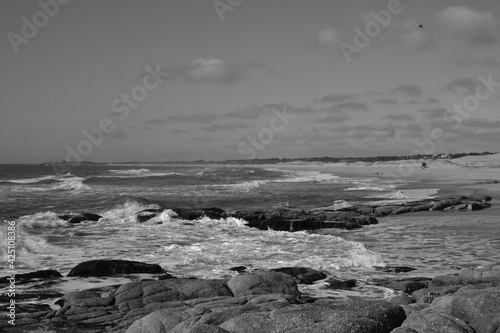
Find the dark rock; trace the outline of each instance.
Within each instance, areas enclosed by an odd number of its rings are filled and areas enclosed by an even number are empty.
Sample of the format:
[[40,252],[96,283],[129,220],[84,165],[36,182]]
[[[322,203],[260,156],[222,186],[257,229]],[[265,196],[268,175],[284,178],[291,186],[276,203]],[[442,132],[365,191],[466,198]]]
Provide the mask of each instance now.
[[384,285],[388,288],[405,292],[409,294],[413,293],[415,291],[422,289],[427,288],[428,285],[429,284],[421,281],[392,281],[392,282],[386,285]]
[[142,262],[123,260],[93,260],[85,262],[79,264],[70,271],[67,276],[69,277],[74,276],[110,276],[122,274],[141,273],[161,273],[163,270],[159,265],[142,263]]
[[492,197],[486,195],[480,194],[471,194],[473,195],[469,195],[467,198],[474,201],[491,201],[492,199]]
[[[58,272],[54,270],[41,270],[39,271],[32,272],[21,274],[17,274],[15,275],[15,279],[16,283],[21,282],[27,282],[38,279],[48,279],[59,278],[63,276]],[[5,277],[0,277],[0,283],[9,283],[11,282],[8,280],[11,276],[3,276]]]
[[71,219],[73,217],[70,215],[58,215],[57,217],[60,219],[65,220],[67,221]]
[[325,281],[329,284],[328,289],[339,289],[343,290],[350,289],[354,287],[356,287],[357,284],[355,279],[344,280],[340,280],[332,278]]
[[361,228],[363,226],[358,222],[346,222],[345,225],[345,229],[350,230]]
[[307,218],[308,214],[304,211],[300,209],[279,208],[275,208],[265,213],[265,218],[268,219],[276,218],[293,220]]
[[387,266],[383,267],[375,267],[376,270],[391,274],[395,274],[403,272],[404,273],[416,270],[415,268],[404,266]]
[[467,210],[470,211],[476,211],[484,209],[489,207],[489,204],[487,207],[485,204],[474,202],[467,204]]
[[283,267],[281,268],[271,269],[271,271],[279,272],[284,273],[293,277],[298,284],[311,284],[316,281],[326,278],[328,276],[324,272],[318,271],[310,268],[304,267]]
[[86,221],[98,221],[102,216],[96,214],[90,213],[83,213],[81,214],[71,218],[68,223],[72,224],[79,223]]
[[373,332],[388,333],[401,325],[405,318],[404,310],[397,305],[381,301],[366,301],[354,300],[346,302],[327,302],[299,305],[293,305],[272,311],[268,313],[264,312],[246,313],[230,319],[219,326],[227,331],[237,333],[250,333],[307,332],[323,332],[350,333],[354,332],[361,333],[369,333]]
[[227,284],[229,288],[236,297],[249,295],[266,294],[282,294],[295,296],[299,297],[299,292],[295,280],[289,275],[277,272],[258,272],[256,273],[233,276]]
[[414,207],[406,206],[408,207],[402,207],[392,212],[393,215],[397,215],[407,213],[413,212],[414,211]]
[[[401,329],[407,328],[419,332],[432,332],[439,333],[443,332],[456,333],[475,333],[473,329],[464,321],[446,314],[436,312],[431,309],[426,309],[412,313],[406,320],[405,320],[401,327]],[[396,330],[395,332],[405,332]]]
[[163,212],[164,210],[163,208],[159,208],[157,209],[148,209],[135,213],[137,222],[142,223],[147,221],[157,216]]
[[219,208],[215,207],[212,207],[208,208],[204,208],[200,209],[205,213],[203,214],[211,219],[215,219],[226,218],[228,217],[228,214],[223,210]]
[[463,202],[458,199],[444,199],[446,200],[441,200],[433,205],[429,210],[431,211],[442,210],[450,206],[453,206],[461,204]]
[[402,207],[400,206],[381,206],[376,208],[374,214],[378,217],[383,217],[389,215],[400,208]]
[[435,205],[433,204],[421,204],[423,205],[414,206],[413,208],[413,212],[428,211]]
[[235,266],[237,267],[233,267],[228,270],[234,271],[240,273],[242,273],[246,271],[247,269],[247,267],[243,266]]
[[375,210],[375,208],[370,206],[364,206],[356,209],[357,212],[364,215],[369,215],[374,214]]
[[158,276],[158,280],[176,279],[176,277],[168,273],[165,273],[160,276]]
[[452,302],[452,315],[456,317],[464,320],[478,333],[498,333],[500,330],[500,290],[496,289],[488,289],[486,290],[473,290],[461,292],[454,295]]
[[195,220],[200,218],[204,216],[204,212],[201,210],[192,210],[175,208],[173,209],[172,209],[179,217],[185,220]]
[[406,294],[401,294],[403,295],[398,295],[391,298],[388,300],[392,303],[400,305],[406,305],[413,304],[417,301],[413,297]]
[[437,287],[433,286],[425,289],[420,289],[412,293],[412,295],[418,303],[432,303],[436,298],[450,294],[454,293],[461,288],[458,286],[445,286]]

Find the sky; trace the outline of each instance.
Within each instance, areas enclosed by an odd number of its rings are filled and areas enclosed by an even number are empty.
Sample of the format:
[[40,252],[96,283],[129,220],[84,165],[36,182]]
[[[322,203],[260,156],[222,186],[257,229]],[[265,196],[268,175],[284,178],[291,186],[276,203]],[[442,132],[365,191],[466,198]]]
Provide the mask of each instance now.
[[489,0],[334,0],[105,0],[1,0],[0,8],[0,163],[37,163],[56,160],[109,162],[114,161],[224,160],[228,159],[363,156],[498,151],[500,139],[500,2]]

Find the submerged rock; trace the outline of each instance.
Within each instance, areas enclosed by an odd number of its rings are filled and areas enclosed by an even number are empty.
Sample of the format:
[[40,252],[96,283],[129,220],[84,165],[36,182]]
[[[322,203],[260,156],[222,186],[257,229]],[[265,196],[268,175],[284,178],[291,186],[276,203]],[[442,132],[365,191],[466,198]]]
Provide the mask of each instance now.
[[329,284],[328,289],[339,289],[343,290],[350,289],[354,287],[356,287],[357,283],[355,279],[344,280],[340,280],[332,278],[325,281]]
[[67,277],[78,276],[92,276],[96,277],[105,276],[111,276],[123,274],[142,273],[159,273],[163,272],[161,266],[154,264],[149,264],[136,261],[120,260],[93,260],[78,264],[68,273]]
[[[68,223],[73,224],[80,223],[86,221],[97,221],[103,217],[99,215],[91,213],[83,213],[76,216],[70,217]],[[67,219],[68,215],[63,215],[58,217],[62,219]]]
[[272,269],[271,271],[274,271],[284,273],[293,277],[298,284],[311,284],[316,281],[326,278],[328,276],[324,272],[318,271],[310,268],[304,267],[283,267],[281,268]]
[[[32,272],[21,274],[17,274],[15,275],[15,279],[16,283],[21,282],[28,282],[33,280],[42,279],[48,279],[59,278],[63,276],[57,271],[55,270],[41,270],[39,271]],[[0,283],[10,283],[10,276],[3,276],[5,277],[0,277]]]

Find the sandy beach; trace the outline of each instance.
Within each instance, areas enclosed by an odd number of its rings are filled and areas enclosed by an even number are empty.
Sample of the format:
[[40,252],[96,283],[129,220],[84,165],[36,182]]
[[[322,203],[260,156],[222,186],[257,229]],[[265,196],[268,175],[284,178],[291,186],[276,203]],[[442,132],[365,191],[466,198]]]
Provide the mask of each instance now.
[[[326,172],[340,176],[377,178],[402,182],[409,181],[410,183],[401,187],[401,189],[409,188],[413,189],[426,188],[437,188],[439,197],[458,194],[467,195],[479,193],[491,196],[494,203],[500,203],[500,153],[486,156],[468,156],[456,159],[439,159],[427,161],[427,168],[421,168],[422,160],[407,160],[384,162],[329,163],[309,162],[294,162],[269,166],[286,170],[302,170]],[[486,212],[497,211],[493,209]]]

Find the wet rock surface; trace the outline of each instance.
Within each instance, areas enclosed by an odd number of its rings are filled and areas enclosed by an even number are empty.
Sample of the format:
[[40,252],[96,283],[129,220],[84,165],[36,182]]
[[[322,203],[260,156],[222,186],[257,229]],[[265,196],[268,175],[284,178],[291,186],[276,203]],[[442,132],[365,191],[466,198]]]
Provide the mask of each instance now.
[[[309,211],[293,208],[287,208],[259,209],[231,212],[215,207],[195,209],[173,208],[172,211],[180,218],[191,221],[204,217],[215,219],[234,217],[246,220],[247,226],[262,230],[293,231],[339,228],[351,230],[360,228],[367,225],[379,223],[377,218],[394,215],[426,211],[438,211],[453,212],[476,211],[491,207],[491,197],[480,194],[474,194],[467,196],[456,196],[435,198],[390,205],[358,205],[335,210],[329,209],[316,209]],[[59,218],[67,221],[71,224],[89,221],[98,221],[102,216],[91,213],[83,213],[76,215],[60,215]],[[147,222],[159,216],[167,210],[163,208],[154,208],[140,211],[135,214],[136,222],[141,223]]]
[[[457,276],[439,276],[434,278],[416,277],[396,278],[374,281],[379,285],[399,291],[399,295],[386,300],[367,300],[357,299],[341,300],[329,298],[303,298],[297,287],[297,282],[306,283],[310,281],[299,276],[310,274],[320,278],[322,272],[303,267],[285,267],[272,270],[248,273],[243,270],[229,279],[195,279],[170,277],[166,279],[136,281],[105,289],[77,291],[62,296],[56,303],[60,308],[56,310],[47,307],[21,306],[16,314],[16,325],[26,330],[44,328],[64,328],[79,332],[126,332],[130,333],[157,332],[188,333],[203,332],[312,332],[368,332],[424,333],[431,332],[484,333],[497,333],[500,326],[500,262],[477,269],[464,268]],[[357,281],[331,278],[325,281],[332,287],[337,286],[351,287]],[[3,318],[0,327],[5,327],[9,325]]]

